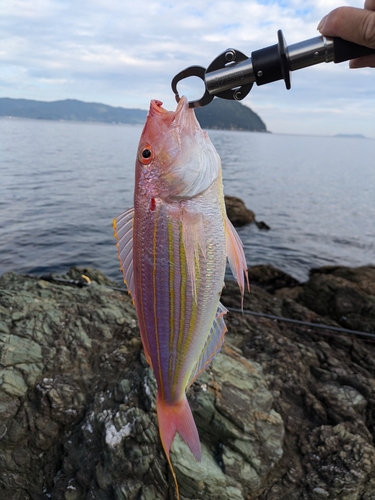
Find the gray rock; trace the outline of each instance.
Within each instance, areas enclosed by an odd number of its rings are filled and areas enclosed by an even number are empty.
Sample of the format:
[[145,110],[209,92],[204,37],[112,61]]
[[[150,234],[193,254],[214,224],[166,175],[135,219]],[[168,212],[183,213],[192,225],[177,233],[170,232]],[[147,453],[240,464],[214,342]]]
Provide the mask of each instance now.
[[[133,306],[128,295],[111,288],[113,284],[96,270],[73,268],[64,278],[77,281],[84,272],[93,282],[82,287],[10,274],[0,277],[0,498],[15,500],[25,499],[86,500],[173,499],[175,494],[174,483],[160,443],[155,410],[156,382],[143,354]],[[188,397],[200,435],[203,457],[199,464],[177,434],[171,449],[171,457],[180,487],[181,499],[290,500],[331,498],[349,500],[369,500],[375,497],[375,449],[373,444],[375,413],[375,350],[372,344],[358,338],[236,313],[227,314],[228,331],[226,344],[212,364],[190,388]],[[344,268],[315,271],[307,284],[297,284],[276,271],[264,271],[263,289],[253,284],[252,293],[245,296],[245,309],[335,325],[339,322],[333,290],[345,289],[354,290],[362,305],[355,317],[356,324],[365,327],[372,323],[372,266],[355,271]],[[237,284],[227,282],[222,299],[227,306],[240,306]],[[253,270],[253,276],[263,276],[259,266]]]
[[[295,500],[329,498],[351,500],[375,498],[374,463],[374,431],[375,389],[374,344],[358,337],[260,318],[233,313],[228,319],[228,330],[227,341],[237,346],[245,357],[260,364],[274,399],[273,407],[281,416],[285,425],[284,454],[280,461],[270,474],[268,487],[258,496],[250,497],[265,500],[286,498]],[[367,332],[372,316],[371,304],[373,299],[370,278],[374,267],[367,268],[350,269],[342,268],[331,273],[315,271],[307,283],[280,289],[276,285],[272,290],[272,282],[266,278],[266,285],[273,295],[253,284],[251,294],[245,297],[244,308],[251,310],[339,327],[337,310],[330,305],[336,301],[335,292],[340,287],[361,297],[361,306],[355,316],[355,327]],[[234,283],[227,283],[222,298],[224,305],[240,308],[240,298]],[[262,266],[256,266],[255,275],[261,276]],[[269,274],[265,265],[265,277]]]

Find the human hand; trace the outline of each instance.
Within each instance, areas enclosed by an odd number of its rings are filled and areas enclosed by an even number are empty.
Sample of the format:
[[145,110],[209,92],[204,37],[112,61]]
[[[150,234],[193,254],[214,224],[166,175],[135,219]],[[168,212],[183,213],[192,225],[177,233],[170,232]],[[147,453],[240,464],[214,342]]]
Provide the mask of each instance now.
[[[323,36],[339,37],[352,42],[375,49],[375,0],[365,0],[364,9],[349,7],[340,7],[332,11],[321,20],[317,28]],[[350,68],[375,67],[375,55],[368,55],[350,61]]]

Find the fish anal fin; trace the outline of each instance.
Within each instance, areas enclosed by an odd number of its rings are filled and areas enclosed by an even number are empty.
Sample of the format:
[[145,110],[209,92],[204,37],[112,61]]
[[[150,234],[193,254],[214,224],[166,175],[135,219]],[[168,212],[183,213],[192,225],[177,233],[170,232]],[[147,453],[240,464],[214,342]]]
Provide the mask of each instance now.
[[175,484],[178,499],[180,498],[177,480],[170,458],[170,450],[174,438],[177,432],[178,432],[191,451],[197,461],[201,462],[201,449],[199,437],[192,413],[185,394],[180,402],[169,404],[162,400],[158,392],[156,400],[156,404],[159,432],[163,448],[168,461]]
[[133,267],[133,232],[134,208],[131,208],[120,215],[113,220],[114,235],[117,241],[118,255],[120,262],[120,267],[123,273],[124,281],[131,296],[134,303],[135,299],[134,272]]
[[233,225],[227,217],[225,226],[226,238],[226,250],[230,268],[239,286],[242,297],[242,308],[243,306],[243,299],[245,288],[245,278],[248,291],[250,291],[250,286],[248,276],[247,265],[242,243]]
[[224,316],[227,312],[227,310],[219,301],[219,304],[215,319],[210,330],[210,332],[197,363],[192,372],[188,385],[190,386],[207,367],[211,363],[223,344],[225,335],[227,328],[224,320]]
[[190,279],[193,296],[196,301],[197,299],[196,287],[197,271],[199,274],[199,257],[200,251],[205,258],[206,256],[206,242],[203,215],[200,213],[192,213],[184,209],[181,215],[182,233],[182,240],[185,252],[188,275]]

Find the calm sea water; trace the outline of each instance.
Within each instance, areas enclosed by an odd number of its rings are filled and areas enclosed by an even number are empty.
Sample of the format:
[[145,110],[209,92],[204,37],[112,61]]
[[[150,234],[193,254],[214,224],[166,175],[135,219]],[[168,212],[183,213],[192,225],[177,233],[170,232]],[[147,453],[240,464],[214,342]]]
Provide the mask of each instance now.
[[[73,265],[97,267],[115,281],[122,282],[111,223],[113,218],[132,204],[135,154],[142,127],[136,126],[44,121],[0,119],[0,274],[9,271],[38,275],[50,272],[65,272]],[[338,138],[282,135],[224,131],[208,131],[222,159],[225,193],[241,197],[249,208],[255,211],[258,220],[263,220],[271,227],[271,231],[259,231],[255,224],[239,229],[249,265],[270,263],[304,281],[311,267],[335,264],[354,266],[375,263],[375,141],[355,138]]]

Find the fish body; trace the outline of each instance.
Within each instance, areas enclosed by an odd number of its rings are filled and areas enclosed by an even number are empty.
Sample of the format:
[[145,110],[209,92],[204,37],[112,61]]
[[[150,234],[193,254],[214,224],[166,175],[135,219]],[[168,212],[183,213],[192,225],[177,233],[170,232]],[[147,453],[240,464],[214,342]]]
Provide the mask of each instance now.
[[224,320],[225,309],[219,301],[223,285],[227,257],[243,293],[245,280],[246,264],[241,242],[226,215],[224,200],[220,159],[206,132],[202,131],[186,99],[182,97],[175,112],[165,110],[160,101],[151,101],[149,113],[140,140],[136,164],[134,208],[125,212],[114,220],[115,237],[124,278],[135,305],[145,355],[155,374],[158,390],[156,406],[161,440],[170,465],[169,451],[176,432],[184,439],[197,460],[202,457],[198,433],[186,397],[186,390],[211,361],[222,345],[226,328]]

